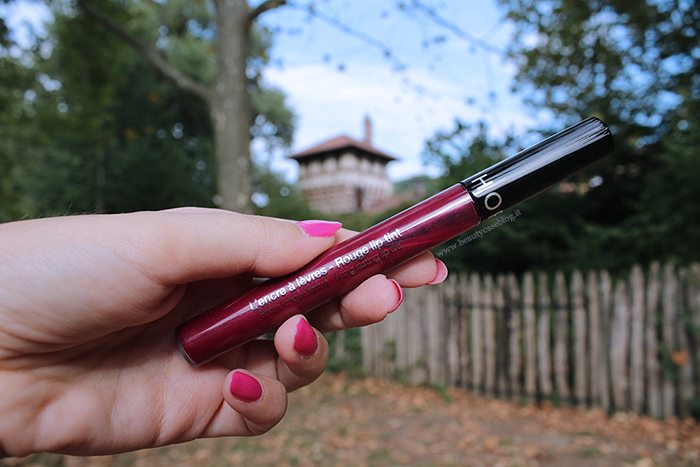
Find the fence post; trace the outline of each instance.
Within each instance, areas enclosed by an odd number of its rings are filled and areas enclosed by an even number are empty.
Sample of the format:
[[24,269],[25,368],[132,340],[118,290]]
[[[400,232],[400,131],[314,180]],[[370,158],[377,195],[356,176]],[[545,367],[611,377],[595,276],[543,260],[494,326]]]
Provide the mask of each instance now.
[[420,311],[421,302],[418,290],[405,290],[406,296],[404,302],[406,306],[405,318],[407,321],[406,344],[406,351],[407,355],[406,362],[407,381],[412,384],[418,384],[425,381],[425,356],[424,341],[422,333],[423,326]]
[[471,291],[470,295],[471,303],[471,353],[473,365],[472,366],[473,375],[472,380],[472,389],[478,395],[483,389],[483,364],[484,354],[482,337],[483,333],[482,324],[483,319],[481,296],[480,278],[478,274],[472,273],[470,283]]
[[[393,314],[398,315],[394,318],[397,322],[396,341],[396,357],[394,377],[400,380],[407,381],[408,374],[407,371],[409,366],[408,359],[408,347],[413,344],[408,341],[408,336],[409,316],[407,312],[408,308],[406,302],[409,297],[404,296],[404,301],[400,306]],[[404,293],[405,295],[408,291],[407,289]]]
[[679,274],[679,305],[681,305],[681,311],[678,315],[676,321],[676,330],[678,341],[678,351],[675,355],[674,362],[679,368],[678,406],[679,416],[686,419],[690,413],[689,405],[692,401],[695,393],[693,385],[693,378],[690,354],[690,345],[686,325],[686,320],[690,321],[690,309],[687,298],[690,273],[689,268],[682,268]]
[[647,282],[645,315],[646,321],[645,333],[646,341],[646,351],[647,399],[649,415],[654,418],[659,419],[663,417],[663,410],[660,395],[660,379],[659,354],[657,332],[657,320],[659,308],[660,274],[660,264],[657,262],[653,262],[650,267]]
[[555,378],[556,390],[563,401],[569,401],[570,395],[567,378],[567,341],[568,319],[568,301],[565,278],[563,272],[559,271],[555,274],[555,332],[554,355]]
[[373,375],[374,371],[373,359],[374,355],[374,341],[372,337],[373,331],[371,326],[365,326],[360,329],[362,346],[362,364],[363,370],[366,374]]
[[401,376],[404,367],[402,363],[403,358],[400,355],[400,346],[405,344],[405,335],[406,321],[405,317],[400,310],[396,310],[395,312],[388,316],[386,320],[390,330],[391,347],[390,364],[389,372],[388,376],[393,379]]
[[337,332],[336,333],[333,358],[339,362],[344,362],[346,359],[346,348],[345,343],[346,331],[342,330]]
[[643,409],[644,389],[644,348],[643,344],[644,314],[644,279],[642,269],[640,265],[634,265],[631,272],[630,284],[631,288],[631,311],[630,364],[630,408],[634,413],[641,414]]
[[532,273],[528,272],[524,274],[523,283],[523,301],[524,309],[523,313],[525,330],[524,334],[525,346],[525,393],[527,398],[530,402],[534,401],[537,391],[537,379],[536,322],[536,318],[534,306],[535,300],[535,292],[534,279]]
[[[667,264],[664,269],[664,288],[662,307],[663,318],[662,323],[663,328],[662,333],[664,350],[666,354],[666,365],[670,366],[674,363],[670,359],[675,350],[674,335],[674,328],[677,312],[677,282],[674,268],[671,264]],[[671,378],[664,374],[662,386],[663,392],[663,414],[665,418],[671,418],[675,413],[675,389],[674,384]],[[666,369],[667,372],[672,371],[671,367]]]
[[508,359],[509,354],[508,349],[508,310],[506,306],[505,289],[506,282],[505,275],[499,274],[496,279],[495,283],[494,298],[494,313],[496,333],[496,345],[495,352],[496,360],[496,386],[499,397],[505,398],[506,394],[507,385],[506,381],[507,377]]
[[522,365],[521,350],[521,340],[520,293],[516,276],[512,272],[507,277],[508,289],[508,305],[510,317],[508,330],[509,334],[509,347],[510,351],[509,364],[509,388],[510,396],[514,398],[520,396],[522,392],[521,388],[520,377]]
[[442,380],[444,358],[442,358],[441,345],[441,324],[443,315],[438,298],[438,288],[431,287],[424,290],[422,295],[425,301],[422,313],[426,319],[427,347],[426,358],[427,382],[431,384],[437,384],[445,382]]
[[550,300],[547,276],[545,273],[540,273],[538,279],[538,359],[538,364],[540,380],[540,391],[544,397],[549,397],[552,393],[551,366],[550,345],[551,347],[550,316]]
[[575,388],[574,392],[576,403],[584,405],[588,403],[587,384],[587,370],[588,360],[586,350],[586,341],[587,337],[586,328],[586,312],[584,306],[584,297],[583,295],[584,283],[582,274],[578,269],[572,273],[571,284],[572,320],[574,335],[574,363],[575,361],[574,384]]
[[446,340],[445,344],[447,356],[446,383],[452,386],[456,386],[460,379],[460,353],[459,344],[460,330],[459,309],[457,297],[457,276],[450,276],[440,287],[443,292],[443,301],[447,326],[445,334]]
[[588,308],[589,338],[590,374],[591,405],[596,406],[601,405],[601,398],[600,363],[602,355],[601,342],[600,309],[600,297],[598,287],[598,274],[594,271],[589,271],[586,280]]
[[469,327],[470,323],[469,314],[470,292],[467,274],[461,274],[459,278],[459,292],[457,296],[459,305],[460,327],[459,338],[460,370],[462,387],[466,388],[470,387],[471,380],[469,371],[470,369],[470,362],[469,341],[468,337],[470,328]]
[[493,278],[490,274],[486,274],[484,278],[482,297],[483,307],[484,330],[485,366],[485,394],[488,396],[493,396],[495,388],[496,376],[495,342],[494,321],[493,295],[494,283]]
[[689,269],[689,274],[687,290],[687,305],[688,319],[691,326],[692,332],[690,333],[692,341],[696,350],[693,360],[697,376],[695,388],[696,397],[700,395],[700,264],[694,262]]
[[627,286],[625,281],[621,281],[616,284],[614,291],[614,306],[611,324],[611,331],[610,362],[611,366],[613,402],[616,411],[627,409],[628,403],[628,369],[627,362],[629,343],[629,302]]
[[601,322],[603,333],[602,332],[601,349],[600,370],[599,374],[601,387],[601,406],[606,412],[610,410],[611,404],[610,394],[611,390],[610,377],[610,365],[611,331],[610,327],[612,312],[612,285],[609,273],[605,269],[600,274],[601,284]]

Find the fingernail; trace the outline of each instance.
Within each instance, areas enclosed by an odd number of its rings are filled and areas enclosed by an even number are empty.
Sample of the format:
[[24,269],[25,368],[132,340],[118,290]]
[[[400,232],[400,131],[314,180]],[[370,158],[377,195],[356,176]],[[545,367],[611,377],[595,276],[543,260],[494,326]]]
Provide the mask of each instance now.
[[341,228],[342,224],[339,222],[316,220],[308,220],[297,222],[307,236],[314,237],[329,237],[333,235]]
[[316,354],[318,347],[318,339],[316,333],[303,316],[298,322],[294,342],[294,349],[301,357],[310,357]]
[[398,290],[399,294],[399,298],[396,304],[388,313],[391,313],[395,311],[402,303],[404,299],[404,294],[403,290],[396,280],[391,279],[390,281],[395,285]]
[[436,258],[437,271],[435,276],[432,281],[427,284],[430,285],[436,285],[441,283],[447,278],[448,274],[448,270],[446,266],[443,262]]
[[245,373],[238,371],[233,373],[230,384],[230,392],[236,398],[245,402],[254,402],[261,399],[263,391],[262,386],[257,379]]

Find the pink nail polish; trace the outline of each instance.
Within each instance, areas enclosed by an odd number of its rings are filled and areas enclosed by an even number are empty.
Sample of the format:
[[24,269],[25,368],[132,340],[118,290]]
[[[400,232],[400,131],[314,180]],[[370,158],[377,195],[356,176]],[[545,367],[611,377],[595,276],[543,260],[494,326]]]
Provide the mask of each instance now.
[[262,387],[258,380],[248,374],[238,371],[233,373],[230,384],[230,391],[233,396],[242,401],[247,402],[254,402],[261,399],[263,391]]
[[339,222],[315,220],[298,221],[297,223],[308,237],[329,237],[333,235],[341,228],[342,224]]
[[318,351],[318,339],[316,334],[308,322],[303,317],[298,321],[294,342],[294,349],[301,357],[311,357]]
[[403,290],[396,280],[391,279],[390,281],[397,287],[399,294],[399,299],[396,304],[388,313],[391,313],[395,311],[402,303],[404,299],[404,294]]
[[441,260],[436,259],[437,270],[435,276],[432,281],[426,285],[436,285],[441,283],[447,278],[448,274],[448,270],[445,264]]

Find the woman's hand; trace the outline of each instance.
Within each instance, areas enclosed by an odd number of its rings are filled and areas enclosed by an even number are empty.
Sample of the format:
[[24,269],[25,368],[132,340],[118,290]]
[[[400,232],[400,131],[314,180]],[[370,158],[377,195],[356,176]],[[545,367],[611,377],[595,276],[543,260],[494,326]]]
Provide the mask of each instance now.
[[174,337],[174,328],[190,317],[248,289],[255,277],[277,277],[297,270],[332,245],[351,235],[334,223],[297,223],[215,210],[189,208],[152,213],[65,217],[0,224],[0,456],[22,456],[36,452],[56,452],[82,455],[115,453],[187,441],[201,437],[254,435],[264,433],[280,421],[286,411],[287,393],[311,383],[324,371],[328,356],[328,344],[321,333],[379,322],[404,298],[400,286],[413,287],[441,281],[447,273],[444,265],[426,253],[387,274],[374,276],[346,295],[306,315],[292,317],[279,328],[273,341],[257,340],[228,353],[202,368],[192,368],[179,353]]

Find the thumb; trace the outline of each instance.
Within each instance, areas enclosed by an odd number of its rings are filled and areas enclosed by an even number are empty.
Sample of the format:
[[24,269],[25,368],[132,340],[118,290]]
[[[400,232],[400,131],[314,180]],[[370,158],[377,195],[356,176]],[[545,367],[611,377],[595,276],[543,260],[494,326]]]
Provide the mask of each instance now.
[[303,266],[335,243],[335,234],[341,227],[340,222],[318,221],[307,221],[297,222],[242,214],[221,210],[188,208],[152,213],[138,213],[131,215],[147,232],[140,235],[143,242],[131,249],[132,259],[149,277],[163,284],[182,284],[200,280],[227,277],[243,273],[250,273],[258,277],[274,277],[283,275]]

